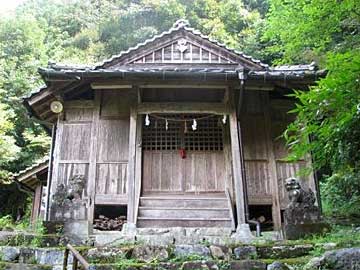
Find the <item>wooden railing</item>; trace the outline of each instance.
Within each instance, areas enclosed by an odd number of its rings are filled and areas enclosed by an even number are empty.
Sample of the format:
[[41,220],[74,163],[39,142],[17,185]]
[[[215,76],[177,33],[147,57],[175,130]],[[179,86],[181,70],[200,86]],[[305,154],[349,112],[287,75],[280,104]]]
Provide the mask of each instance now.
[[80,263],[83,267],[83,269],[88,270],[90,269],[90,265],[89,264],[75,248],[69,244],[67,244],[64,255],[63,268],[63,270],[67,270],[69,253],[71,252],[73,256],[73,259],[72,270],[77,270],[78,268],[78,264]]

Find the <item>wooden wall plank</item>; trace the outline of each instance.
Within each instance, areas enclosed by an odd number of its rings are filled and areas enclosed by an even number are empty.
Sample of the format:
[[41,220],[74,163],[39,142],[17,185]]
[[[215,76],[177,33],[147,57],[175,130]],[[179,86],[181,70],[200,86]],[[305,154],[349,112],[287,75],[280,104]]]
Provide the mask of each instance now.
[[143,154],[144,158],[143,191],[145,193],[157,192],[190,193],[199,192],[203,193],[212,192],[224,192],[228,174],[224,172],[225,162],[225,158],[222,151],[187,151],[187,157],[184,159],[181,158],[178,151],[158,151],[144,150]]
[[267,144],[269,159],[269,166],[271,178],[269,182],[271,183],[272,199],[272,216],[274,225],[274,229],[280,231],[281,229],[281,205],[280,201],[278,180],[279,180],[277,168],[276,163],[276,156],[273,143],[272,132],[272,124],[271,117],[270,102],[268,94],[267,95],[264,106],[265,127],[267,139]]
[[101,107],[101,113],[100,111],[101,118],[115,118],[126,119],[126,121],[129,117],[130,109],[129,101],[130,89],[122,89],[121,91],[111,90],[101,90],[102,92]]
[[59,160],[88,160],[90,153],[90,142],[89,138],[91,138],[91,123],[75,124],[67,124],[67,122],[62,122],[62,132],[61,137],[62,135],[61,145],[59,149],[60,153]]
[[103,120],[99,120],[99,133],[98,137],[102,139],[98,141],[98,151],[97,155],[98,157],[98,161],[120,161],[128,159],[128,154],[129,146],[128,148],[129,138],[129,120],[107,120],[101,119]]

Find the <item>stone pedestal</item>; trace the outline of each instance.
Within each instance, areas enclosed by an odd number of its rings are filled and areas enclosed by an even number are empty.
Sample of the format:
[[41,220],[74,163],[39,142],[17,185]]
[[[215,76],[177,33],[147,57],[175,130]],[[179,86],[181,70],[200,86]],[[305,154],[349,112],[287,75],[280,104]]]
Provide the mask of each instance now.
[[85,220],[67,220],[64,224],[64,235],[66,238],[66,240],[73,244],[78,245],[88,244],[87,243],[89,239],[90,230],[91,226],[89,221]]
[[236,231],[231,237],[234,241],[244,243],[248,243],[252,242],[255,238],[255,237],[251,232],[249,224],[239,224],[236,230]]
[[330,229],[329,224],[328,224],[324,222],[315,222],[317,223],[312,223],[292,224],[284,224],[283,229],[284,234],[286,239],[291,240],[296,240],[302,238],[303,238],[308,235],[315,234],[322,234],[328,232]]
[[319,207],[315,205],[316,199],[314,194],[311,189],[304,190],[301,186],[298,180],[294,178],[288,178],[285,185],[288,192],[290,202],[284,212],[284,220],[283,231],[285,238],[290,240],[294,240],[305,237],[310,234],[319,234],[328,231],[329,225],[324,222],[321,216]]
[[124,223],[121,232],[123,235],[130,236],[135,236],[137,233],[137,229],[136,224],[132,223]]

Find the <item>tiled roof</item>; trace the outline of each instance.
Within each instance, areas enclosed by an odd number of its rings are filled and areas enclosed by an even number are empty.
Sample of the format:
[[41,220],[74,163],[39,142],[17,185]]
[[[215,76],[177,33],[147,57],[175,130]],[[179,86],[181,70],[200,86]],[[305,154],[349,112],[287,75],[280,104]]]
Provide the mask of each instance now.
[[[187,66],[160,66],[152,65],[148,67],[129,65],[116,68],[117,69],[78,69],[71,67],[59,66],[52,68],[43,68],[39,71],[45,75],[55,74],[61,76],[77,76],[81,78],[88,78],[94,76],[99,76],[104,75],[125,77],[127,74],[136,75],[143,75],[160,74],[164,76],[170,75],[193,74],[233,75],[236,76],[242,69],[237,68],[237,66],[225,66],[209,67],[193,66],[195,67]],[[248,71],[248,77],[251,78],[289,78],[300,79],[304,77],[320,77],[326,74],[324,70],[315,70],[309,65],[301,65],[301,68],[296,68],[299,66],[285,66],[288,68],[280,67],[276,67],[269,70],[253,71]]]
[[12,175],[14,177],[18,179],[23,177],[27,175],[33,175],[37,173],[40,170],[44,169],[44,167],[48,166],[49,160],[49,158],[47,157],[37,162],[23,170],[20,171]]

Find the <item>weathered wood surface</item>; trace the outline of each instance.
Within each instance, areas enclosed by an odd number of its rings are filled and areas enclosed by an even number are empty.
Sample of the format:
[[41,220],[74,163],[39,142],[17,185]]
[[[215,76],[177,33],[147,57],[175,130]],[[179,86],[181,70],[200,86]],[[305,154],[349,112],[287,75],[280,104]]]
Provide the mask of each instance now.
[[[94,207],[96,202],[103,204],[108,204],[112,201],[115,205],[119,203],[124,204],[124,197],[127,191],[127,175],[129,140],[129,112],[125,110],[127,109],[126,100],[121,93],[110,93],[106,91],[98,91],[95,96],[95,101],[71,101],[65,104],[65,108],[64,115],[59,117],[58,131],[54,156],[55,158],[53,173],[52,194],[54,194],[57,186],[61,183],[67,185],[70,178],[76,175],[83,175],[86,180],[85,187],[82,198],[87,204],[88,211],[81,209],[76,213],[70,214],[71,218],[82,219],[93,219]],[[106,201],[99,199],[98,195],[119,195],[124,196],[120,199],[111,200],[111,197]],[[125,105],[119,109],[116,103],[120,100]]]
[[119,120],[115,119],[111,120],[105,120],[101,119],[99,122],[98,135],[98,144],[97,151],[98,162],[119,162],[128,160],[128,154],[129,132],[129,119]]
[[[141,91],[142,100],[144,103],[151,102],[161,103],[172,102],[172,105],[177,102],[185,106],[187,102],[193,102],[188,105],[197,106],[206,103],[210,103],[212,104],[217,103],[221,103],[224,98],[225,90],[224,92],[224,87],[220,87],[215,85],[210,88],[199,87],[193,86],[183,87],[183,86],[175,88],[173,87],[164,87],[160,88],[156,87],[152,88],[146,87],[142,88]],[[201,104],[195,104],[199,102]]]
[[278,176],[278,172],[276,166],[276,160],[274,150],[274,146],[271,134],[272,128],[271,114],[271,110],[269,96],[266,96],[264,110],[265,124],[267,144],[267,148],[269,149],[269,169],[271,178],[269,182],[271,183],[272,199],[272,218],[275,230],[281,230],[281,202],[280,204],[281,199],[279,193]]
[[[52,218],[60,219],[65,218],[78,219],[82,220],[88,218],[86,203],[85,203],[88,199],[88,194],[87,190],[89,177],[89,166],[91,142],[90,143],[92,124],[92,110],[75,107],[70,106],[70,110],[65,110],[64,113],[59,115],[57,127],[57,135],[55,143],[54,158],[54,163],[52,176],[51,197],[55,194],[58,187],[61,184],[68,187],[70,179],[76,176],[82,176],[85,180],[84,189],[81,195],[79,206],[69,209],[65,209],[57,213],[55,208],[50,211]],[[49,209],[51,209],[52,202],[50,197],[50,202]]]
[[185,160],[180,157],[179,151],[152,151],[144,150],[143,171],[143,193],[160,192],[172,192],[176,193],[197,192],[224,192],[227,175],[225,169],[225,160],[224,155],[221,151],[213,152],[188,151]]
[[[135,59],[131,63],[226,63],[236,63],[227,56],[221,54],[221,52],[215,51],[210,48],[206,48],[198,44],[193,41],[189,42],[190,41],[184,39],[180,39],[167,44],[163,47],[141,56]],[[183,40],[184,44],[180,45],[179,43]]]
[[146,227],[148,226],[165,228],[170,227],[177,227],[181,226],[188,227],[213,227],[217,226],[222,227],[231,227],[231,219],[227,200],[224,192],[216,194],[196,195],[195,194],[189,195],[162,195],[141,197],[140,202],[138,222],[138,227]]
[[265,99],[267,92],[258,91],[256,92],[245,92],[242,111],[241,113],[242,133],[244,154],[247,185],[247,191],[249,200],[249,204],[272,204],[272,197],[270,165],[270,158],[271,150],[268,146],[267,127],[265,119],[265,114],[264,109],[266,104]]
[[125,194],[96,194],[95,197],[95,204],[102,205],[126,205],[127,203],[127,195]]
[[[96,196],[95,200],[99,202],[99,197],[104,198],[104,195],[125,195],[127,192],[128,162],[129,144],[129,118],[128,91],[122,92],[107,90],[97,90],[101,93],[100,118],[98,121],[97,145],[96,179]],[[100,201],[103,204],[108,204],[111,200]],[[124,201],[113,200],[114,205]]]
[[[138,212],[140,200],[142,184],[143,170],[143,161],[142,163],[143,157],[142,141],[143,133],[143,117],[139,116],[138,115],[137,122],[136,145],[135,156],[136,154],[135,161],[136,159],[135,170],[135,174],[134,193],[135,191],[134,198],[134,220],[135,224],[137,222]],[[140,98],[140,93],[138,93],[139,95],[138,97]],[[138,102],[140,101],[142,100],[138,100]]]
[[32,204],[32,208],[30,220],[31,220],[31,224],[35,224],[39,217],[40,212],[40,208],[41,204],[43,187],[40,183],[36,186]]
[[103,162],[105,163],[98,163],[96,170],[96,194],[126,194],[127,188],[127,162],[122,163],[118,162],[114,163],[109,163]]
[[93,102],[92,119],[92,124],[90,142],[90,146],[89,169],[89,174],[87,186],[87,190],[89,198],[88,201],[88,220],[93,223],[95,207],[94,200],[95,202],[96,171],[97,151],[98,143],[97,145],[98,133],[99,124],[100,110],[100,102],[101,98],[100,94],[97,90],[95,93],[95,102]]
[[311,188],[315,193],[315,181],[313,175],[305,176],[300,172],[312,164],[308,155],[298,162],[287,162],[283,160],[288,154],[285,141],[281,136],[289,123],[294,120],[294,114],[286,113],[294,107],[294,101],[274,99],[270,101],[270,113],[272,126],[271,135],[273,141],[274,153],[276,161],[276,171],[278,178],[278,185],[281,209],[285,208],[289,202],[288,199],[284,184],[286,179],[290,177],[295,177],[299,178],[301,185],[305,188]]
[[237,118],[237,114],[234,106],[232,111],[229,115],[230,136],[231,140],[231,152],[232,156],[233,176],[235,196],[236,207],[237,219],[238,224],[244,224],[246,220],[245,219],[245,207],[244,188],[243,175],[241,171],[243,161],[240,154],[239,129],[239,122]]
[[128,168],[127,183],[127,187],[128,193],[127,191],[128,202],[127,215],[129,223],[136,223],[135,210],[135,179],[136,157],[136,144],[137,122],[138,117],[136,105],[132,104],[130,115],[129,141],[129,159]]
[[127,120],[129,119],[130,109],[129,100],[130,90],[123,89],[122,91],[106,90],[100,90],[102,95],[101,104],[101,118],[114,118]]

